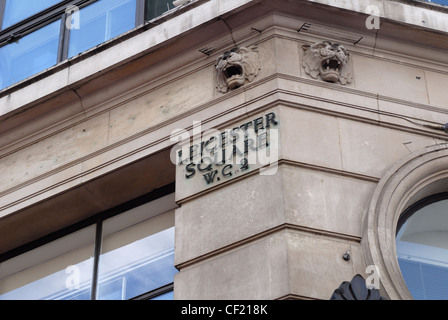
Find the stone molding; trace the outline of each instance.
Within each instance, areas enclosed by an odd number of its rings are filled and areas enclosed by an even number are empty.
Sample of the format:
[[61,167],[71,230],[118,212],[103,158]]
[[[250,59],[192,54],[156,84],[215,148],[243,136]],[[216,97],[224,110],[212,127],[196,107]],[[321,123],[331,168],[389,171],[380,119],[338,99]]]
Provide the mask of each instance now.
[[379,268],[381,287],[390,299],[413,299],[401,274],[397,258],[395,240],[398,220],[400,216],[409,206],[430,195],[448,191],[448,144],[439,144],[412,153],[393,165],[380,181],[371,199],[363,220],[362,240],[361,241],[366,265],[375,265]]

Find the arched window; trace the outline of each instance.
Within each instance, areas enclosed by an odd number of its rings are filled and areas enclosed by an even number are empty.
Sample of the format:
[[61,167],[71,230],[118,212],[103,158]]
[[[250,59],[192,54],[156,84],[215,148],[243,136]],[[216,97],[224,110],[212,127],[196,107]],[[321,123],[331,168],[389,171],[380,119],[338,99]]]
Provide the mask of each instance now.
[[[434,295],[436,288],[443,288],[444,299],[446,299],[448,272],[447,263],[448,241],[442,240],[443,234],[447,237],[448,227],[448,195],[448,144],[438,144],[419,150],[404,157],[393,165],[380,180],[371,198],[364,217],[361,242],[366,266],[375,265],[380,275],[380,294],[392,300],[399,299],[422,299],[418,292],[429,289],[434,291],[426,299],[436,299]],[[420,266],[413,268],[415,276],[421,268],[423,260],[433,263],[424,272],[420,272],[420,279],[416,276],[412,277],[412,271],[409,267],[409,262],[417,261],[417,257],[420,261]],[[425,250],[417,250],[418,245],[426,245]],[[439,249],[443,250],[444,258],[434,252],[441,253]],[[414,249],[406,251],[406,245],[410,248],[414,245]],[[441,209],[445,211],[444,215],[440,213]]]
[[403,212],[398,222],[396,239],[397,257],[401,272],[408,288],[414,299],[421,300],[448,300],[448,193],[442,193],[436,195],[427,197],[411,206]]

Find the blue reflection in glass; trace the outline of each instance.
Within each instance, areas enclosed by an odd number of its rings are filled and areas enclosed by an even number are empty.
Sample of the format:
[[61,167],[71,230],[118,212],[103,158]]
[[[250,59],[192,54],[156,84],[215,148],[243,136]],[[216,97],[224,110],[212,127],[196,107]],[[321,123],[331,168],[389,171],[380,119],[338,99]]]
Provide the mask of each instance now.
[[135,27],[136,1],[132,0],[122,1],[124,0],[100,0],[80,10],[79,14],[80,20],[80,29],[71,29],[70,36],[68,58],[72,57],[77,54],[87,50],[119,35]]
[[61,238],[8,260],[0,263],[0,300],[89,300],[91,296],[91,290],[94,261],[93,257],[95,225],[93,225]]
[[6,2],[4,18],[2,26],[2,29],[4,29],[27,18],[62,1],[60,0],[7,0]]
[[[66,285],[69,275],[65,268],[42,278],[11,291],[0,295],[0,301],[5,300],[90,300],[91,292],[91,271],[93,267],[93,258],[78,263],[79,272],[82,276],[82,283],[79,284],[80,288],[70,288]],[[55,268],[55,265],[49,265],[49,269]]]
[[[174,275],[178,272],[174,265],[174,227],[160,232],[128,244],[114,250],[101,255],[100,262],[100,275],[98,289],[98,300],[123,300],[130,299],[142,294],[164,286],[174,281]],[[169,298],[168,294],[165,299]]]
[[397,257],[403,278],[412,296],[416,300],[448,300],[448,217],[447,213],[448,205],[448,200],[444,200],[432,203],[418,210],[409,217],[401,227],[397,235],[396,240]]
[[448,0],[425,0],[429,2],[445,5],[448,5]]
[[0,48],[0,89],[4,88],[25,79],[30,76],[46,69],[56,64],[59,40],[60,21],[58,20],[32,33],[21,38],[17,41]]

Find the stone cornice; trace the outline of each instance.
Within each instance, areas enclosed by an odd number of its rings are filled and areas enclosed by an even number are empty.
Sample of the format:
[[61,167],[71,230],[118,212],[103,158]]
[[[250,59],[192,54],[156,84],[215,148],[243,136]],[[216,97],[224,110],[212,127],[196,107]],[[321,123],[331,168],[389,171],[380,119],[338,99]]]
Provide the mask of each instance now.
[[[170,138],[171,132],[177,128],[183,128],[188,131],[192,129],[192,121],[187,122],[193,118],[202,119],[202,126],[203,130],[214,128],[214,124],[218,122],[221,127],[240,118],[242,110],[247,118],[253,113],[280,105],[296,108],[385,127],[429,137],[443,141],[447,139],[445,133],[417,126],[404,120],[402,116],[384,112],[388,117],[380,121],[381,111],[361,105],[355,105],[346,101],[337,101],[303,93],[292,91],[286,88],[288,83],[301,83],[312,86],[322,86],[331,92],[331,88],[341,90],[341,86],[328,86],[314,80],[305,79],[288,75],[275,74],[263,80],[237,90],[215,101],[207,103],[153,127],[147,129],[111,145],[49,171],[44,174],[0,192],[0,216],[3,217],[35,202],[51,196],[127,165],[136,160],[164,150],[174,145]],[[261,86],[274,83],[278,87],[243,103],[222,111],[221,106],[227,100],[244,92]],[[350,88],[344,88],[347,93],[360,94]],[[378,99],[375,94],[365,98]],[[301,97],[304,101],[297,101],[297,97]],[[278,80],[287,81],[282,84]],[[437,110],[446,113],[446,110]],[[99,165],[91,165],[99,162]],[[369,177],[374,179],[379,177]],[[217,112],[212,110],[221,110]]]
[[[424,7],[417,10],[409,10],[416,7],[402,2],[377,0],[363,1],[337,2],[326,0],[297,0],[290,4],[283,1],[267,1],[261,5],[256,5],[262,0],[235,0],[231,1],[213,0],[198,0],[191,4],[191,10],[168,17],[162,17],[158,23],[148,23],[117,38],[47,70],[17,85],[0,92],[0,120],[3,128],[8,127],[8,122],[33,110],[32,115],[27,121],[61,105],[82,99],[91,92],[99,89],[98,85],[110,84],[115,78],[116,69],[125,66],[131,66],[137,62],[142,66],[149,61],[144,55],[152,56],[154,52],[164,50],[164,57],[184,51],[194,46],[206,45],[207,39],[228,34],[230,40],[239,41],[237,29],[254,20],[259,19],[275,12],[293,17],[297,20],[297,29],[305,22],[316,22],[359,33],[363,40],[359,45],[371,46],[376,50],[391,49],[396,41],[433,49],[434,57],[440,54],[441,63],[447,63],[445,52],[447,48],[446,42],[440,40],[441,33],[445,35],[448,29],[446,13]],[[380,17],[385,20],[378,31],[367,30],[364,23],[367,16],[366,11],[367,5],[376,5],[385,9]],[[181,38],[195,39],[194,43],[178,43]],[[121,70],[122,76],[129,76],[128,71]],[[422,15],[428,17],[424,23],[420,20]],[[177,26],[185,24],[189,27],[182,29]],[[161,59],[160,55],[150,60],[156,61]],[[22,123],[15,121],[14,128]],[[403,13],[412,12],[411,17]],[[121,51],[120,56],[112,53]],[[403,54],[408,52],[405,45]],[[160,38],[159,34],[165,34],[164,38]],[[246,38],[248,34],[238,34]],[[49,99],[53,99],[54,103],[49,103]],[[193,14],[195,22],[191,21]]]

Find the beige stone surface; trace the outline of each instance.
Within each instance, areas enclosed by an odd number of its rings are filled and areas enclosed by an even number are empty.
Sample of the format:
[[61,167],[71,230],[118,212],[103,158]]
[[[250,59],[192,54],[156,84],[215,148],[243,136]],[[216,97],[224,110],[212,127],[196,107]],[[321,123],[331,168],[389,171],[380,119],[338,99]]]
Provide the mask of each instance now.
[[448,81],[448,73],[438,73],[430,71],[425,71],[425,76],[427,84],[429,99],[429,103],[436,106],[441,107],[448,110],[448,94],[446,90],[446,84]]
[[[392,124],[396,124],[418,130],[425,129],[418,124],[443,124],[448,122],[448,114],[443,112],[443,109],[421,104],[404,104],[399,101],[395,101],[392,99],[384,99],[386,100],[378,99],[378,108],[380,111],[379,118],[381,122]],[[431,130],[436,134],[440,134],[443,132],[438,132],[435,130]]]
[[420,147],[433,145],[437,143],[433,138],[417,135],[379,126],[362,123],[345,119],[338,119],[339,123],[341,144],[341,153],[344,170],[379,178],[398,160],[411,152],[410,148],[415,148],[416,143]]
[[38,81],[30,85],[23,88],[12,94],[0,98],[0,115],[3,116],[8,113],[12,111],[16,110],[23,106],[31,103],[35,103],[36,100],[43,99],[45,96],[54,92],[57,92],[62,89],[67,85],[67,80],[69,72],[68,68],[48,76],[47,81]]
[[[317,235],[289,230],[287,234],[288,258],[288,266],[290,289],[290,293],[302,297],[308,297],[318,299],[328,300],[331,296],[334,290],[344,281],[350,281],[355,274],[359,273],[365,277],[364,273],[366,268],[363,261],[362,254],[359,242],[341,241],[333,238],[317,236]],[[350,253],[350,261],[345,261],[342,257],[348,250]]]
[[291,165],[282,164],[275,175],[265,176],[256,174],[183,203],[176,213],[176,265],[187,263],[194,259],[258,235],[266,231],[287,224],[294,225],[301,228],[327,234],[355,239],[361,236],[363,213],[376,183],[328,172],[306,169]]
[[426,83],[425,73],[422,68],[413,67],[395,62],[395,63],[382,59],[363,56],[353,54],[352,59],[353,63],[354,79],[357,89],[364,90],[376,94],[383,95],[420,103],[428,103],[428,97]]
[[[0,168],[6,172],[0,179],[4,190],[39,177],[68,163],[79,161],[90,154],[103,151],[102,148],[136,135],[140,135],[166,121],[171,122],[185,114],[193,120],[202,120],[218,125],[246,112],[251,112],[282,99],[301,107],[326,113],[325,115],[307,111],[296,111],[292,108],[283,108],[286,137],[281,141],[287,145],[282,157],[296,161],[339,170],[354,170],[358,173],[378,175],[382,170],[363,170],[358,160],[369,159],[369,154],[364,151],[364,145],[359,150],[342,139],[342,134],[350,129],[341,132],[339,119],[328,113],[341,113],[349,117],[375,121],[381,118],[374,112],[378,102],[379,108],[388,112],[409,109],[412,116],[425,118],[425,110],[403,104],[404,100],[387,101],[374,99],[374,85],[383,90],[381,94],[395,96],[399,92],[398,98],[417,102],[424,101],[421,87],[415,88],[415,83],[427,80],[433,89],[429,89],[431,103],[443,104],[443,90],[436,86],[443,81],[444,73],[426,71],[430,63],[426,61],[424,75],[418,79],[423,68],[411,67],[412,58],[408,57],[406,63],[391,60],[395,56],[375,57],[353,54],[355,66],[359,73],[359,79],[355,76],[356,87],[331,86],[320,82],[317,86],[303,78],[297,78],[300,74],[300,63],[299,41],[283,30],[276,36],[273,28],[267,33],[256,37],[263,69],[253,84],[226,96],[216,94],[212,61],[206,58],[174,71],[169,66],[170,75],[158,80],[150,79],[151,67],[146,70],[146,81],[152,80],[128,95],[122,93],[113,99],[114,86],[107,87],[107,92],[99,91],[71,104],[66,105],[43,121],[36,121],[9,132],[2,141],[7,144]],[[397,156],[425,145],[427,139],[413,136],[408,139],[403,138],[404,149],[388,150],[381,158],[381,165],[385,167],[396,159],[395,152]],[[96,154],[95,158],[86,159],[83,168],[89,170],[101,165],[102,161],[114,161],[111,155],[134,148],[142,148],[142,144],[132,143],[126,147],[106,150],[107,154]],[[374,74],[381,72],[388,73],[393,72],[392,84],[383,85]],[[77,136],[77,130],[83,126],[92,126],[91,134],[85,137]],[[429,113],[428,120],[447,122],[435,109]],[[107,102],[100,106],[102,114],[97,114],[94,106],[100,102],[102,94],[107,97]],[[84,124],[79,121],[84,107],[88,108],[89,120]],[[66,122],[51,126],[52,122],[62,120],[66,115],[74,118]],[[352,152],[342,159],[341,144]],[[31,90],[43,90],[44,82],[38,82]],[[157,75],[163,74],[163,62],[157,65]],[[406,123],[388,118],[388,122],[401,125]],[[54,145],[55,149],[45,154],[41,151]],[[405,90],[396,90],[392,87],[405,84]],[[189,113],[199,106],[205,107],[195,114]],[[4,126],[12,129],[15,122],[8,121]],[[28,135],[36,130],[40,131],[34,138]],[[282,23],[282,17],[276,17],[275,23]],[[12,144],[16,138],[23,139],[16,145]],[[256,42],[251,39],[244,43],[250,45]],[[153,143],[152,136],[147,138],[147,143]],[[275,72],[280,72],[280,78],[274,78]],[[379,142],[377,148],[388,148]],[[374,162],[366,161],[368,165],[374,167]],[[103,170],[101,174],[105,173],[114,166]],[[77,98],[73,91],[70,99]],[[159,138],[166,142],[167,135]],[[176,66],[181,64],[176,56]],[[55,80],[62,74],[54,74]],[[16,94],[12,100],[21,98]],[[23,166],[27,158],[30,162]],[[418,95],[417,100],[411,95]],[[48,126],[48,131],[41,129]],[[433,142],[428,138],[428,145]],[[24,95],[22,99],[30,99]]]
[[[258,48],[258,53],[260,64],[260,68],[259,75],[255,78],[253,82],[260,80],[276,72],[278,65],[277,60],[278,62],[278,54],[276,50],[277,43],[275,38],[268,38],[253,44]],[[252,44],[248,44],[249,47]]]
[[174,299],[223,300],[268,300],[278,298],[289,294],[287,249],[284,232],[280,232],[259,240],[207,260],[182,270],[176,275],[174,284],[175,288]]
[[[355,273],[363,274],[365,269],[357,242],[339,241],[332,238],[322,237],[294,230],[284,229],[252,242],[210,258],[181,270],[175,277],[175,299],[213,299],[245,300],[262,299],[267,300],[284,298],[315,299],[328,300],[333,292],[342,281],[350,280]],[[351,253],[351,261],[344,261],[341,257],[349,249]]]
[[[305,77],[301,68],[303,42],[322,40],[322,36],[297,31],[305,13],[327,28],[329,41],[336,36],[326,22],[338,23],[338,12],[345,18],[352,14],[341,9],[354,9],[353,21],[362,21],[366,3],[341,1],[325,18],[325,7],[313,3],[327,4],[329,0],[305,1],[269,1],[229,0],[203,1],[193,10],[172,17],[108,49],[89,51],[79,62],[74,59],[58,72],[0,99],[2,141],[0,145],[0,232],[3,236],[0,251],[5,252],[175,181],[178,188],[176,195],[182,206],[175,213],[176,233],[175,262],[181,269],[175,280],[175,299],[273,299],[288,297],[327,299],[338,285],[365,270],[361,241],[363,212],[379,179],[399,160],[411,153],[441,142],[441,133],[416,127],[400,117],[407,116],[418,120],[446,123],[446,91],[447,67],[443,62],[445,42],[441,41],[434,51],[424,43],[436,44],[440,35],[426,36],[423,30],[418,32],[417,47],[411,40],[399,49],[391,35],[397,36],[404,27],[386,22],[373,42],[350,45],[354,78],[350,85],[342,86]],[[231,124],[241,124],[275,108],[278,112],[282,163],[275,175],[261,175],[255,171],[239,180],[224,181],[218,188],[191,187],[182,180],[182,171],[174,175],[174,165],[168,161],[170,131],[178,124],[180,129],[192,125],[193,121],[204,121],[204,128],[221,128]],[[235,44],[257,45],[261,64],[260,73],[255,80],[226,95],[216,92],[214,59]],[[408,12],[409,6],[391,1],[383,15],[421,26],[423,15]],[[442,13],[425,11],[429,26],[435,26]],[[204,55],[198,50],[212,44],[212,56]],[[354,26],[346,19],[340,19],[341,29]],[[340,258],[348,250],[353,254],[349,262]],[[251,28],[264,19],[260,34]],[[164,149],[163,157],[153,155]]]
[[301,57],[299,51],[300,43],[295,41],[291,41],[290,39],[285,39],[279,37],[275,39],[275,48],[276,58],[277,72],[290,75],[301,76]]
[[361,237],[362,223],[362,217],[370,196],[376,185],[376,183],[342,175],[315,170],[311,170],[288,165],[282,167],[284,190],[284,200],[285,214],[289,223],[310,228],[343,234],[357,237]]
[[58,134],[46,138],[7,156],[2,158],[0,162],[0,170],[3,174],[0,177],[0,191],[3,191],[31,179],[35,178],[61,166],[84,156],[107,145],[107,139],[109,116],[108,114],[102,114],[65,130]]
[[177,116],[195,107],[208,101],[214,96],[213,67],[208,67],[174,81],[136,98],[110,111],[110,127],[109,142],[113,143],[172,118]]
[[[345,106],[345,113],[367,117],[364,110],[371,111],[377,111],[377,97],[369,93],[360,91],[353,88],[353,84],[348,84],[344,86],[337,84],[329,83],[318,80],[310,80],[304,77],[299,79],[293,78],[288,79],[279,78],[279,87],[294,93],[299,97],[313,99],[307,103],[311,106],[324,109],[326,105],[332,104],[331,108],[327,109],[342,112]],[[373,114],[369,116],[374,118],[377,114]]]
[[281,158],[292,160],[299,162],[308,163],[318,166],[322,166],[341,170],[342,166],[340,144],[338,121],[336,117],[321,114],[297,109],[280,107],[281,131],[281,139],[282,151]]
[[54,99],[38,105],[41,109],[31,108],[22,112],[18,111],[18,113],[10,118],[0,122],[0,135],[1,133],[0,145],[1,153],[5,154],[18,149],[34,141],[43,139],[49,135],[49,131],[56,132],[62,130],[67,127],[67,122],[71,123],[75,123],[86,119],[83,109],[82,103],[73,91],[69,91]]
[[282,174],[278,172],[272,176],[261,176],[257,174],[243,180],[224,187],[182,204],[180,208],[176,210],[176,246],[175,265],[177,265],[245,239],[277,226],[285,222],[284,209]]

